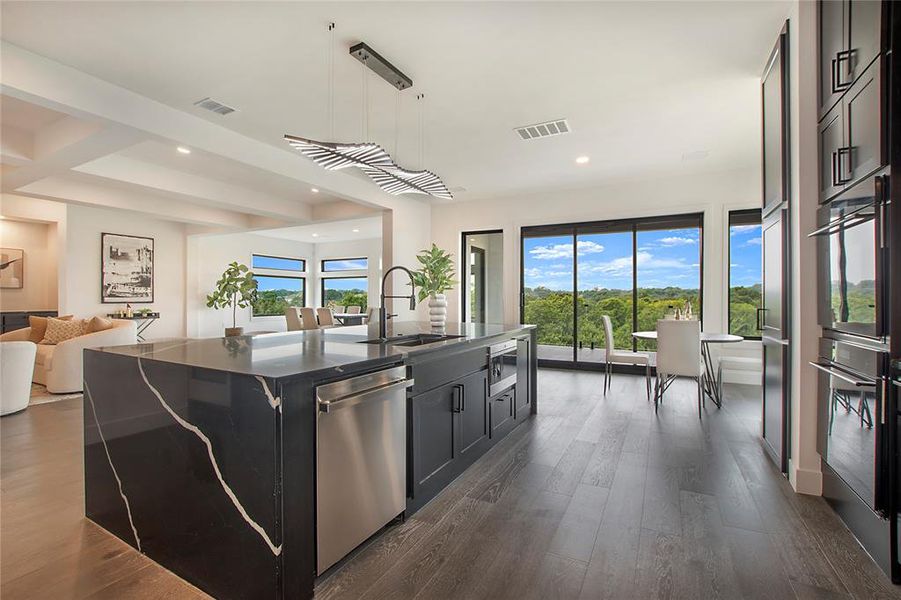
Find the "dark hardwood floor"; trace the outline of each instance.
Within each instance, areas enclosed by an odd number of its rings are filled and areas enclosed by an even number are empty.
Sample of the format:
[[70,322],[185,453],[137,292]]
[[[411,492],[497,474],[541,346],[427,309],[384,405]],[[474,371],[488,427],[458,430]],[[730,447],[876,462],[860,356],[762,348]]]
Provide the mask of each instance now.
[[[426,507],[405,522],[387,529],[317,584],[317,598],[418,598],[424,600],[448,598],[892,598],[901,597],[821,499],[796,495],[766,457],[759,444],[759,389],[727,385],[725,407],[718,411],[709,403],[701,423],[697,418],[693,384],[676,382],[657,416],[645,398],[643,378],[616,374],[610,393],[602,395],[602,374],[544,370],[539,373],[540,414],[500,443]],[[0,420],[0,594],[5,598],[201,598],[203,594],[83,518],[80,399],[38,406]]]

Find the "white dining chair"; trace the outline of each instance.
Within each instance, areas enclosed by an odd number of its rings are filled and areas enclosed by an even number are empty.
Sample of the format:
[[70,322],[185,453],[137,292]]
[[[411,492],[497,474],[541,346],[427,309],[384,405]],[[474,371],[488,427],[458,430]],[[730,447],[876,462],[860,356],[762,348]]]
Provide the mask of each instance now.
[[298,307],[285,307],[285,314],[287,325],[287,331],[298,331],[303,329],[300,314]]
[[314,309],[309,307],[300,307],[301,323],[301,330],[310,330],[317,329],[319,327]]
[[612,364],[618,364],[645,365],[646,389],[648,400],[650,400],[651,391],[650,374],[650,358],[648,354],[623,350],[619,350],[615,349],[612,323],[608,315],[602,315],[605,335],[605,366],[604,393],[606,393],[612,383]]
[[334,326],[335,324],[332,311],[328,308],[318,308],[316,311],[318,318],[319,326],[321,327]]
[[700,322],[692,320],[657,320],[657,343],[656,378],[654,390],[655,413],[662,401],[665,392],[675,379],[680,376],[694,378],[697,382],[698,404],[698,415],[700,420],[702,413],[702,405],[705,401],[702,386],[703,369],[701,355]]
[[334,311],[335,309],[335,313],[342,314],[346,313],[346,306],[335,306]]
[[366,315],[363,319],[363,324],[367,324],[371,321],[373,317],[375,312],[374,308],[370,307],[367,311]]
[[347,314],[361,314],[362,308],[361,306],[346,306]]

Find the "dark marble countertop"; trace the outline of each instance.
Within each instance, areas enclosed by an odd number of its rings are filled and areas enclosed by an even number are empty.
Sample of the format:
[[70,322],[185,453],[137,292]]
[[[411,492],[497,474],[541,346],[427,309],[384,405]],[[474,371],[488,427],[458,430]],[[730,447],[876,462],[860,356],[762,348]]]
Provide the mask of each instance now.
[[[395,363],[409,356],[422,356],[427,354],[461,348],[467,345],[483,343],[489,339],[532,329],[535,325],[507,324],[449,323],[443,333],[462,337],[415,347],[405,347],[389,344],[367,344],[358,342],[378,338],[378,323],[366,325],[339,327],[317,330],[250,335],[228,338],[207,338],[172,340],[102,348],[97,351],[204,368],[272,378],[309,375],[353,365],[359,366]],[[394,337],[433,332],[428,322],[389,322],[388,337]]]

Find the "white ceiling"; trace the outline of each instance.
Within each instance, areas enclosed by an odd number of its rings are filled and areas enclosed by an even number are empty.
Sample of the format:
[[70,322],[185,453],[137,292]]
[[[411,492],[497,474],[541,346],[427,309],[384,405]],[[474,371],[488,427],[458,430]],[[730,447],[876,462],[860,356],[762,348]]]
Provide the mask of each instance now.
[[261,235],[311,243],[336,242],[352,241],[365,239],[382,238],[382,217],[371,217],[369,218],[323,223],[312,225],[258,231],[254,233]]
[[[280,149],[284,132],[328,140],[326,23],[335,21],[336,140],[355,141],[362,139],[362,69],[346,51],[351,42],[365,41],[414,80],[414,87],[400,94],[399,144],[395,148],[395,91],[374,75],[370,76],[370,138],[384,145],[404,166],[419,168],[417,93],[425,92],[425,166],[440,175],[461,200],[608,183],[615,180],[759,167],[759,75],[787,12],[787,2],[393,2],[291,3],[23,2],[2,3],[2,39]],[[512,130],[516,126],[567,117],[574,133],[525,143]],[[191,155],[206,173],[225,170],[221,175],[295,194],[296,182],[260,182],[269,175],[247,173]],[[179,168],[167,149],[149,146],[130,149],[125,154]],[[208,96],[240,109],[225,118],[193,107],[194,102]],[[592,157],[587,166],[573,164],[579,154]],[[707,157],[683,161],[683,155],[704,151]]]
[[8,96],[0,95],[0,122],[4,125],[11,125],[20,130],[28,132],[34,132],[55,122],[65,117],[64,114]]

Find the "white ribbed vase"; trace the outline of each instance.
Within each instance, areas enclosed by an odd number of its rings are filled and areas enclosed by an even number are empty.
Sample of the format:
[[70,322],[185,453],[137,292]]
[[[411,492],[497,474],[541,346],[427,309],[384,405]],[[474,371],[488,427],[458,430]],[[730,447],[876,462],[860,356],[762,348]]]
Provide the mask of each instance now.
[[428,305],[429,309],[430,324],[433,329],[444,329],[446,324],[447,312],[447,300],[445,294],[434,294],[430,296]]

